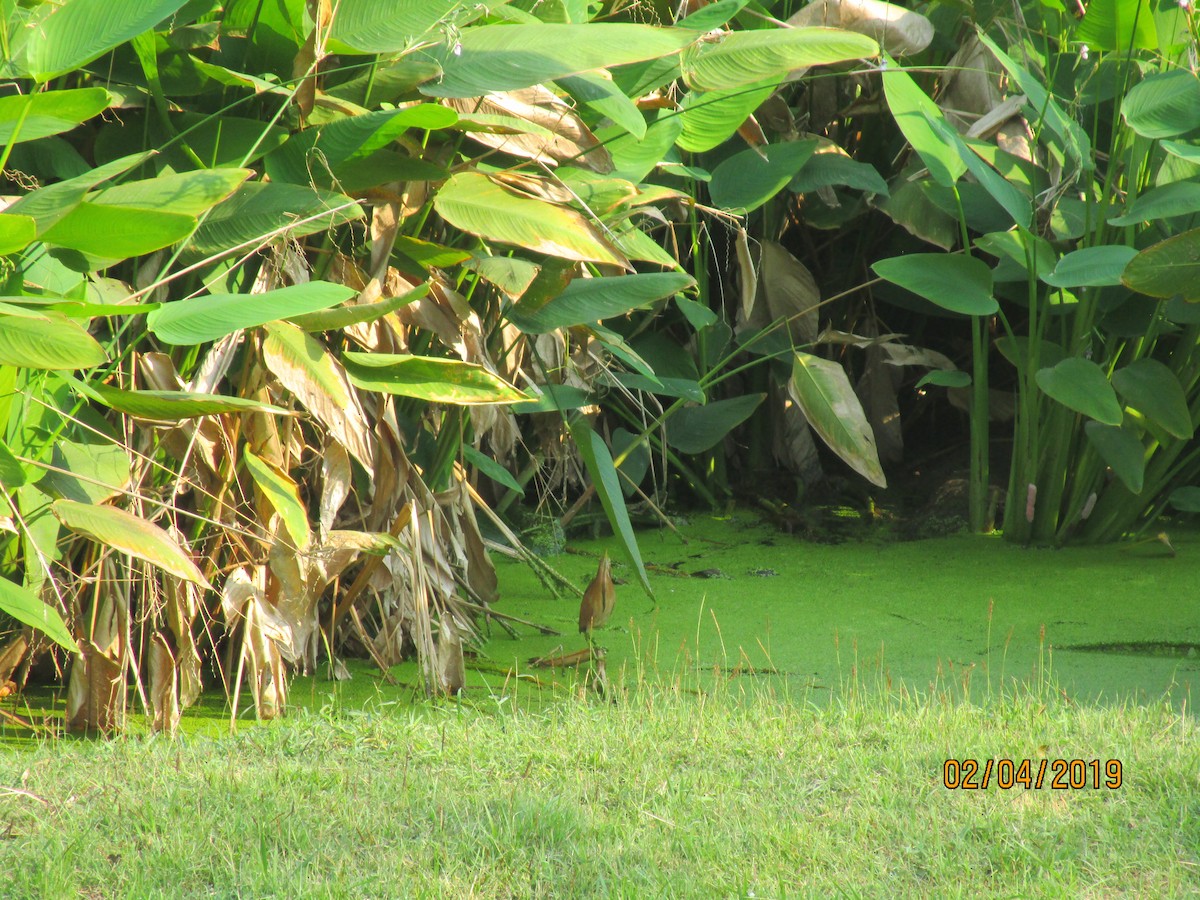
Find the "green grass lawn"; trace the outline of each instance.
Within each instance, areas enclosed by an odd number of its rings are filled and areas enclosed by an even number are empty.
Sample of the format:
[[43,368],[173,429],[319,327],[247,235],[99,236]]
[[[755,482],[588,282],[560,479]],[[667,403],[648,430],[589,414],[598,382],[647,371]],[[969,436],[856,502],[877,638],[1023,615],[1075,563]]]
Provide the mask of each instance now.
[[[1114,896],[1173,897],[1200,893],[1200,737],[1195,719],[1172,705],[1077,706],[1044,683],[973,704],[955,690],[926,694],[846,686],[832,704],[737,689],[736,682],[706,693],[658,683],[516,711],[503,695],[442,707],[377,704],[364,710],[332,705],[225,737],[192,733],[178,740],[65,741],[0,751],[0,859],[7,897],[457,897]],[[943,786],[943,763],[948,758],[1121,760],[1120,788],[1037,789],[950,790]]]

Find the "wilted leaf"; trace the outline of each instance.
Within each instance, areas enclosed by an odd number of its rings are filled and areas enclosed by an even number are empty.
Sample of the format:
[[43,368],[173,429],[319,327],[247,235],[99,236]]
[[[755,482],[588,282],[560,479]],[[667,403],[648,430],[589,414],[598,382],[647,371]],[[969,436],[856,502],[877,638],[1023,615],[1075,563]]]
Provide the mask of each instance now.
[[876,0],[817,0],[787,19],[789,24],[796,27],[819,26],[849,30],[872,38],[890,54],[901,56],[918,53],[926,48],[935,36],[933,26],[924,16],[900,6]]
[[247,443],[243,448],[243,459],[252,477],[264,496],[281,519],[297,548],[302,550],[308,547],[310,540],[307,511],[300,497],[298,486],[295,481],[277,467],[253,453]]

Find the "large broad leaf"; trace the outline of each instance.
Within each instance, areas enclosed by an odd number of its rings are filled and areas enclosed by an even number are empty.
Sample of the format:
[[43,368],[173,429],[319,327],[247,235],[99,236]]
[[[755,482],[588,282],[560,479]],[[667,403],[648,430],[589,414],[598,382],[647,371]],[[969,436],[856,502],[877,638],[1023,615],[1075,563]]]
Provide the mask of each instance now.
[[193,344],[216,340],[239,330],[332,307],[355,295],[356,291],[350,287],[323,282],[310,282],[253,295],[233,294],[213,294],[167,303],[147,316],[147,326],[163,342],[171,344]]
[[56,500],[52,508],[54,515],[71,530],[95,539],[101,543],[150,563],[175,576],[205,588],[212,588],[191,558],[163,529],[128,512],[112,507],[87,504],[69,500]]
[[1186,300],[1200,299],[1200,227],[1186,232],[1153,245],[1138,253],[1125,268],[1121,280],[1130,289],[1153,297],[1168,298],[1180,293]]
[[1104,461],[1131,492],[1138,495],[1141,491],[1144,481],[1146,449],[1138,436],[1129,429],[1099,423],[1092,421],[1085,424],[1085,431],[1088,439]]
[[573,210],[512,192],[479,173],[463,173],[453,176],[439,191],[434,202],[435,209],[452,226],[484,238],[518,246],[538,252],[567,259],[608,263],[631,268],[624,256],[598,233],[584,217]]
[[887,59],[888,66],[883,75],[885,98],[895,120],[908,142],[919,155],[935,181],[944,187],[951,187],[965,173],[967,166],[955,147],[946,141],[944,135],[930,123],[942,119],[941,111],[908,74],[895,66],[894,62]]
[[1157,49],[1158,42],[1151,3],[1147,0],[1089,0],[1083,20],[1076,27],[1074,39],[1094,49],[1125,52],[1142,49]]
[[1121,275],[1129,262],[1137,253],[1134,248],[1122,245],[1105,245],[1072,251],[1060,259],[1052,272],[1044,276],[1042,280],[1055,287],[1065,288],[1087,286],[1106,286],[1121,284]]
[[879,276],[912,292],[947,310],[968,315],[993,315],[999,307],[992,294],[992,272],[985,263],[973,257],[945,254],[908,254],[879,261],[871,265]]
[[84,88],[37,93],[13,95],[0,98],[0,146],[8,144],[35,140],[67,131],[98,114],[108,107],[110,100],[107,91],[101,88]]
[[666,439],[671,446],[684,453],[695,454],[710,450],[750,416],[765,398],[766,394],[756,393],[708,403],[702,406],[683,407],[671,416],[666,429]]
[[1149,138],[1175,138],[1200,127],[1200,81],[1195,74],[1185,69],[1175,69],[1168,72],[1151,74],[1132,88],[1122,102],[1121,112],[1130,128],[1139,135]]
[[0,610],[18,621],[39,631],[64,648],[73,653],[78,653],[79,649],[57,610],[43,603],[38,596],[27,588],[18,585],[0,576]]
[[386,4],[373,0],[339,0],[330,30],[331,48],[336,52],[380,53],[384,54],[404,50],[426,42],[443,40],[451,27],[463,26],[486,12],[484,5],[450,0],[407,0],[399,4]]
[[661,114],[647,125],[644,135],[640,139],[617,126],[611,126],[597,130],[596,135],[605,145],[613,159],[615,176],[624,178],[633,183],[639,183],[662,162],[679,135],[683,125],[682,117],[673,113]]
[[305,549],[311,541],[306,510],[300,496],[296,482],[272,464],[253,453],[246,444],[243,449],[243,461],[262,494],[278,514],[297,548]]
[[26,474],[20,462],[4,442],[0,439],[0,495],[25,484],[27,480]]
[[356,202],[342,194],[300,185],[252,182],[243,185],[229,198],[214,208],[186,246],[193,254],[207,256],[269,240],[273,236],[287,235],[297,237],[328,229],[340,224],[363,217],[363,210]]
[[797,193],[808,193],[827,186],[838,185],[887,197],[890,193],[887,184],[872,165],[854,160],[847,156],[831,152],[822,152],[813,156],[790,182],[789,189]]
[[68,0],[38,24],[38,40],[31,43],[27,64],[31,74],[42,82],[74,70],[158,24],[183,6],[187,0]]
[[1128,404],[1173,436],[1186,440],[1193,436],[1194,430],[1186,396],[1178,378],[1164,363],[1151,358],[1141,358],[1112,373],[1112,384]]
[[506,316],[525,333],[546,333],[557,329],[592,323],[629,312],[693,286],[695,281],[689,276],[679,273],[650,273],[588,279],[574,279],[560,296],[537,309],[529,310],[519,304],[508,309]]
[[567,77],[559,80],[559,85],[575,98],[600,114],[608,118],[638,140],[644,138],[647,126],[646,119],[641,111],[613,82],[610,78],[598,73],[590,72]]
[[30,192],[8,207],[7,212],[31,217],[35,220],[39,234],[43,232],[77,206],[92,188],[131,169],[149,157],[150,153],[140,153],[115,160],[76,177]]
[[732,136],[753,112],[772,95],[779,85],[781,79],[769,79],[755,84],[724,91],[701,92],[692,90],[682,98],[679,113],[659,122],[678,120],[682,121],[682,132],[678,137],[678,144],[681,149],[691,152],[703,152],[713,149]]
[[422,86],[423,92],[432,96],[469,97],[521,88],[596,69],[667,57],[697,40],[696,32],[683,29],[666,29],[632,24],[610,23],[589,24],[495,25],[464,29],[454,47],[446,49],[442,60],[443,74],[440,81]]
[[1191,216],[1200,211],[1200,184],[1185,181],[1171,183],[1150,190],[1138,196],[1123,215],[1109,218],[1109,224],[1123,226],[1180,216]]
[[15,316],[0,316],[0,364],[37,369],[67,369],[88,368],[104,362],[107,358],[103,347],[78,324],[67,318],[53,313],[37,317]]
[[634,569],[645,592],[654,600],[653,591],[648,579],[625,503],[620,481],[610,451],[601,437],[583,420],[571,427],[571,434],[583,460],[596,493],[600,500],[613,531],[620,541],[626,556]]
[[110,187],[88,197],[88,202],[107,206],[136,208],[139,212],[143,210],[168,210],[173,213],[197,216],[229,197],[253,172],[249,168],[215,168],[179,173],[165,173],[154,178],[124,183]]
[[769,145],[736,153],[720,163],[713,171],[709,188],[712,201],[715,206],[726,209],[738,209],[748,212],[756,209],[783,189],[811,158],[818,144],[814,139]]
[[791,28],[728,32],[715,42],[702,42],[684,54],[683,69],[685,81],[694,89],[704,91],[725,90],[747,86],[765,79],[782,77],[795,69],[879,56],[879,46],[875,41],[865,36],[837,29],[819,28]]
[[877,486],[886,488],[886,479],[882,470],[873,433],[857,397],[842,366],[834,362],[797,351],[788,388],[790,397],[798,404],[811,426],[828,446],[847,464]]
[[1181,512],[1200,513],[1200,487],[1190,486],[1184,486],[1175,489],[1171,494],[1169,499],[1172,506]]
[[6,213],[0,213],[0,256],[16,253],[30,244],[36,236],[36,221],[29,216]]
[[465,405],[507,403],[530,400],[528,396],[481,366],[454,360],[398,354],[369,353],[346,351],[344,357],[347,373],[356,386],[368,390],[413,397],[431,402]]
[[1051,368],[1045,368],[1038,371],[1035,376],[1036,383],[1048,396],[1072,410],[1107,425],[1118,426],[1122,423],[1123,413],[1114,391],[1103,370],[1091,361],[1076,357],[1067,357]]
[[140,209],[83,201],[41,235],[46,243],[74,250],[103,260],[124,259],[149,253],[171,245],[187,237],[196,226],[197,220],[193,215],[160,209]]

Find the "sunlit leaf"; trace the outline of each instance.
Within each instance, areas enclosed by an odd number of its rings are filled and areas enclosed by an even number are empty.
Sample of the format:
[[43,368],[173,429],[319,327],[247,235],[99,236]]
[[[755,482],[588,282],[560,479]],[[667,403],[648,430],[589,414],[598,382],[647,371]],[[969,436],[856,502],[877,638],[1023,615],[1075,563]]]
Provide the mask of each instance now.
[[124,259],[142,255],[171,245],[187,237],[196,226],[197,219],[191,215],[160,209],[138,209],[84,201],[77,205],[40,236],[46,243],[71,249],[102,259]]
[[462,230],[485,238],[568,259],[610,263],[629,269],[629,264],[622,254],[600,235],[583,216],[571,209],[514,193],[479,173],[463,173],[454,176],[440,189],[434,202],[435,209],[450,224]]
[[102,112],[110,103],[109,94],[102,88],[95,87],[10,95],[0,98],[0,146],[35,140],[67,131]]
[[889,60],[883,76],[884,94],[895,121],[910,144],[919,155],[935,181],[944,187],[951,187],[967,171],[966,163],[957,151],[930,122],[942,119],[941,111],[908,74]]
[[[1137,197],[1124,214],[1109,218],[1109,224],[1123,226],[1180,216],[1190,216],[1200,211],[1200,184],[1188,181],[1167,184],[1147,191]],[[1200,156],[1196,161],[1200,164]]]
[[1200,299],[1200,227],[1172,237],[1144,249],[1129,261],[1121,277],[1121,282],[1134,291],[1153,297],[1168,298],[1180,293],[1186,300]]
[[33,241],[36,236],[36,221],[29,216],[6,213],[0,213],[0,256],[6,255],[20,251]]
[[717,42],[702,42],[686,52],[683,59],[684,79],[691,88],[703,91],[724,90],[746,86],[770,78],[779,78],[794,70],[817,65],[874,57],[879,54],[879,44],[865,36],[837,29],[799,28],[726,32]]
[[844,369],[837,363],[808,354],[796,352],[788,392],[792,400],[797,403],[812,428],[841,459],[870,482],[880,487],[886,487],[886,480],[880,464],[874,435]]
[[428,401],[460,405],[506,403],[529,400],[528,396],[481,366],[455,360],[399,354],[368,353],[347,351],[343,354],[348,375],[355,385],[366,390],[412,397]]
[[1131,88],[1121,103],[1121,113],[1129,127],[1139,135],[1149,138],[1176,138],[1200,126],[1200,79],[1187,69],[1174,69],[1168,72],[1153,73]]
[[1120,284],[1122,273],[1131,259],[1137,254],[1136,249],[1122,245],[1107,245],[1084,248],[1070,252],[1060,259],[1052,272],[1041,278],[1048,284],[1057,287],[1104,286]]
[[105,545],[148,562],[175,576],[207,589],[211,587],[190,556],[162,528],[123,510],[112,507],[87,504],[64,499],[55,501],[52,507],[55,516],[71,530],[92,538]]
[[279,415],[290,415],[287,410],[247,398],[182,391],[126,390],[99,383],[84,384],[80,382],[86,394],[116,411],[140,418],[159,421],[174,421],[218,414],[256,411]]
[[294,480],[275,466],[253,453],[247,443],[243,448],[243,460],[251,476],[261,492],[279,516],[297,548],[305,549],[311,541],[306,510],[300,498],[298,487]]
[[79,648],[58,611],[42,602],[38,596],[27,588],[13,583],[6,578],[0,577],[0,610],[18,621],[39,631],[65,649],[73,653],[79,653]]
[[193,344],[216,340],[236,331],[273,321],[323,310],[341,303],[357,293],[353,288],[326,282],[309,282],[252,295],[236,294],[211,294],[167,303],[147,316],[147,326],[163,342],[171,344]]
[[1075,29],[1074,39],[1098,50],[1125,51],[1144,49],[1157,49],[1158,43],[1151,4],[1146,0],[1090,0],[1083,19]]
[[103,347],[76,322],[56,314],[47,314],[43,317],[0,316],[0,364],[38,369],[69,369],[88,368],[104,362],[107,357]]

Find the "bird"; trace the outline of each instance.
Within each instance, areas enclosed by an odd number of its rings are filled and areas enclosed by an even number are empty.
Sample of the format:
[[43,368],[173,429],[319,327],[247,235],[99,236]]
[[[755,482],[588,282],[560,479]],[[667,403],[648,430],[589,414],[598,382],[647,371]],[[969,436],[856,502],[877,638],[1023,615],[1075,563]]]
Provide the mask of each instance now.
[[615,589],[611,573],[611,561],[606,551],[600,559],[596,575],[584,592],[579,612],[579,631],[587,636],[590,644],[592,630],[603,626],[611,616],[615,605]]

